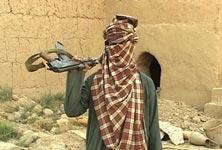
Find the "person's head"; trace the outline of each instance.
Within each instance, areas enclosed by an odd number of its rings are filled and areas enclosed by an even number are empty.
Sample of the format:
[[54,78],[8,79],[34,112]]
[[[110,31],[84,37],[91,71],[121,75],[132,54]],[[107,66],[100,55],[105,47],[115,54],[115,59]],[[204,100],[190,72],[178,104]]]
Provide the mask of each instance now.
[[132,24],[134,28],[136,28],[138,24],[138,20],[135,18],[131,16],[117,14],[115,17],[116,20],[127,20],[128,23]]
[[135,45],[137,43],[138,39],[135,28],[136,28],[138,23],[137,19],[134,18],[129,16],[121,15],[116,15],[113,19],[110,25],[107,26],[104,32],[105,48],[105,50],[101,58],[101,63],[104,65],[109,63],[116,67],[119,67],[121,68],[128,67],[130,64],[134,69],[135,65],[133,58]]
[[122,44],[124,41],[125,43],[128,42],[130,40],[133,44],[137,42],[138,38],[136,34],[135,28],[136,28],[138,24],[138,20],[135,18],[130,16],[124,15],[116,15],[113,19],[110,25],[105,29],[104,33],[105,45],[111,45]]

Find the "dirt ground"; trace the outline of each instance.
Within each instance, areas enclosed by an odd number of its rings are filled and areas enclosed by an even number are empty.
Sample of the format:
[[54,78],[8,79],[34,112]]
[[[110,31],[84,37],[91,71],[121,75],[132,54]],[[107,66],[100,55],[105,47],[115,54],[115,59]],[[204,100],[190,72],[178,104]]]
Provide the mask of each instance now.
[[203,131],[202,127],[205,122],[211,119],[213,119],[213,117],[206,115],[203,111],[199,109],[185,104],[181,102],[177,102],[164,99],[159,99],[159,117],[161,121],[164,121],[169,122],[178,127],[180,127],[184,130],[193,131],[203,132]]
[[[61,113],[60,116],[55,115],[55,111],[53,116],[39,116],[35,122],[31,123],[26,123],[22,122],[12,121],[16,126],[18,130],[22,133],[27,130],[31,130],[38,134],[37,140],[32,142],[28,147],[29,148],[24,147],[21,149],[40,150],[54,150],[58,149],[65,150],[80,150],[85,149],[85,140],[87,121],[87,114],[83,115],[79,118],[67,118]],[[185,104],[181,102],[177,102],[164,99],[159,99],[158,101],[159,117],[161,121],[169,122],[174,125],[188,131],[197,131],[203,133],[202,125],[213,117],[208,116],[201,110],[191,106]],[[17,103],[21,105],[27,104],[23,102],[31,102],[30,100],[21,100],[15,101],[11,101],[3,103],[0,103],[0,122],[7,120],[7,115],[8,117],[12,114],[16,114],[16,112],[20,112],[15,107]],[[181,145],[174,145],[169,141],[163,141],[163,149],[168,150],[205,150],[209,148],[191,145],[188,141]],[[48,122],[44,123],[43,129],[36,126],[40,120],[44,121],[51,118],[56,119],[54,122],[54,128],[59,129],[60,133],[55,133],[54,129],[46,130],[48,126]],[[64,111],[61,105],[61,112]],[[61,102],[57,105],[59,106],[63,103]],[[7,105],[5,104],[10,103]]]

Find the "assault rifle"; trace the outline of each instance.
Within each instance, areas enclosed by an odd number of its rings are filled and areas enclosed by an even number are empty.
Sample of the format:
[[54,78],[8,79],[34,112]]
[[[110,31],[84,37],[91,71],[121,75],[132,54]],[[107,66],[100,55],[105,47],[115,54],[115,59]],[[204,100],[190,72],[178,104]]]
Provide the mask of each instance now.
[[[26,67],[29,72],[33,72],[41,68],[47,67],[48,70],[58,73],[63,72],[74,70],[80,70],[85,68],[86,64],[91,67],[93,67],[97,64],[99,63],[99,59],[95,58],[90,58],[82,60],[75,59],[71,54],[64,50],[64,47],[62,43],[58,42],[56,42],[55,47],[55,49],[51,49],[46,51],[41,52],[37,54],[33,55],[27,59],[25,63]],[[46,64],[42,62],[38,64],[32,64],[35,62],[39,59],[40,57],[46,61]],[[49,55],[53,53],[57,54],[58,57],[54,58]]]

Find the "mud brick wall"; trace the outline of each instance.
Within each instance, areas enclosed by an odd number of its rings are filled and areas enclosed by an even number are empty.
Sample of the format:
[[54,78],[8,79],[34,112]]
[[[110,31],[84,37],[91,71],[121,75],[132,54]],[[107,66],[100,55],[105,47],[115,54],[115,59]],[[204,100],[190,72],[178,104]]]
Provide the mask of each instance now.
[[[118,13],[126,14],[134,16],[139,19],[138,33],[139,37],[139,41],[136,48],[136,54],[138,55],[144,52],[148,52],[155,56],[161,66],[162,71],[160,85],[161,90],[160,94],[162,98],[173,100],[183,101],[191,105],[202,106],[211,100],[211,92],[214,87],[222,87],[222,33],[222,1],[218,0],[148,0],[106,0],[105,4],[106,22],[108,23],[112,18],[113,14]],[[113,9],[109,9],[111,5]]]
[[104,5],[103,0],[1,0],[0,3],[0,71],[1,69],[0,78],[0,86],[7,86],[12,87],[15,93],[32,94],[36,94],[49,91],[55,91],[64,90],[65,79],[66,75],[65,73],[57,74],[47,71],[45,69],[32,73],[27,72],[23,62],[31,55],[46,49],[53,48],[56,41],[60,41],[64,44],[66,49],[74,55],[97,57],[103,48],[102,30],[104,29]]

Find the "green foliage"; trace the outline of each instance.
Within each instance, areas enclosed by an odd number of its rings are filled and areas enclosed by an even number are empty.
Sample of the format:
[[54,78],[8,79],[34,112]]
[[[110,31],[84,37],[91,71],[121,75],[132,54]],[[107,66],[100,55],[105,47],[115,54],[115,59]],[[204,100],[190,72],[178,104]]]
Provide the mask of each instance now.
[[10,123],[3,121],[5,122],[0,122],[0,140],[3,141],[8,141],[9,139],[16,138],[18,137],[18,133],[17,132],[14,128]]
[[40,99],[40,103],[43,108],[51,108],[53,104],[54,97],[50,94],[45,94],[43,95],[42,95]]
[[8,87],[0,87],[0,100],[5,101],[7,101],[11,99],[12,95],[12,88]]
[[65,100],[65,96],[63,92],[59,92],[54,95],[54,99],[64,101]]
[[43,108],[51,108],[55,106],[56,103],[57,105],[58,101],[64,101],[65,97],[64,93],[60,92],[59,92],[55,94],[49,94],[51,93],[45,94],[43,94],[40,98],[40,103]]
[[22,123],[26,123],[27,121],[28,116],[26,112],[25,111],[21,113],[21,118],[20,116],[21,122]]

